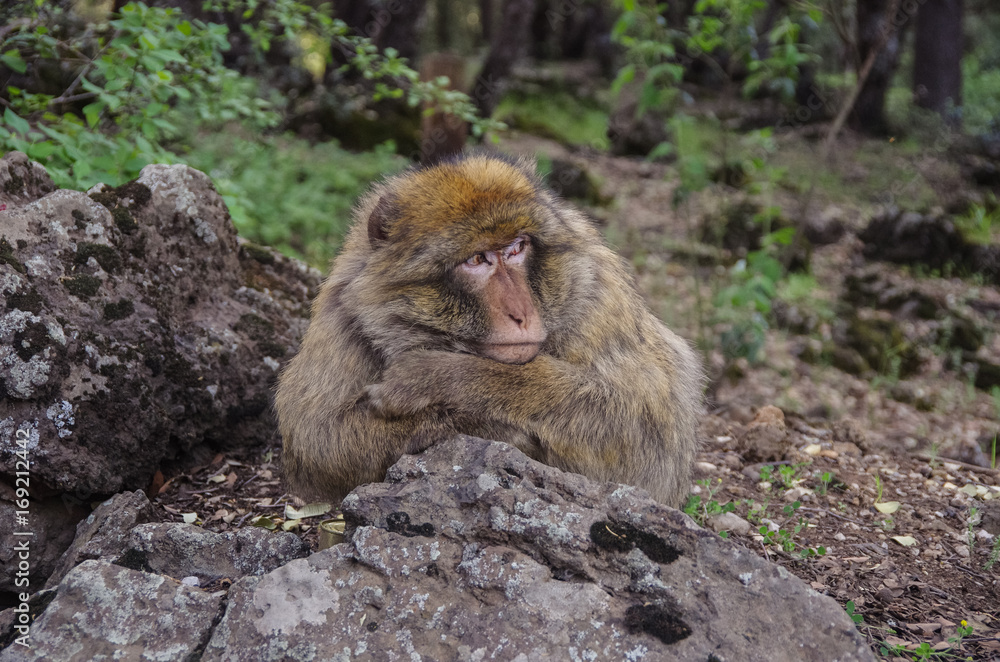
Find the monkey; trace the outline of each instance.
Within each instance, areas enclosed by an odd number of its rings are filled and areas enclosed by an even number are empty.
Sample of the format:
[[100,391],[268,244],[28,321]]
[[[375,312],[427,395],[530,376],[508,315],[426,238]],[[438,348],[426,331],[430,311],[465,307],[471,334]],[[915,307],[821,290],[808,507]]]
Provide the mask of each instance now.
[[537,461],[594,479],[636,485],[667,505],[678,506],[689,488],[690,467],[698,446],[696,427],[702,404],[703,371],[695,350],[654,316],[637,289],[627,263],[607,246],[593,223],[541,185],[529,160],[488,153],[472,153],[395,175],[374,186],[356,205],[352,226],[313,305],[311,321],[299,351],[280,374],[275,403],[283,445],[283,467],[292,493],[339,500],[359,484],[382,481],[388,468],[403,456],[460,433],[509,443]]

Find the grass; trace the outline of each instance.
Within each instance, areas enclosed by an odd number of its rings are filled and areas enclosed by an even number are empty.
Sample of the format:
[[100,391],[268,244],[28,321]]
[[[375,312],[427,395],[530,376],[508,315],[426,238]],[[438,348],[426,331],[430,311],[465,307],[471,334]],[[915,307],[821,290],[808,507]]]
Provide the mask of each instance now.
[[355,154],[342,149],[334,141],[312,145],[295,137],[275,136],[252,139],[232,133],[214,133],[201,136],[183,159],[190,165],[209,174],[225,200],[240,235],[254,242],[269,245],[325,271],[342,242],[350,222],[352,206],[359,195],[375,180],[405,167],[407,161],[395,155],[389,145],[371,152]]
[[513,128],[570,145],[587,145],[599,150],[607,150],[610,145],[606,134],[609,118],[607,110],[592,101],[574,97],[563,90],[539,95],[522,92],[513,92],[506,95],[495,111],[494,118],[506,123]]

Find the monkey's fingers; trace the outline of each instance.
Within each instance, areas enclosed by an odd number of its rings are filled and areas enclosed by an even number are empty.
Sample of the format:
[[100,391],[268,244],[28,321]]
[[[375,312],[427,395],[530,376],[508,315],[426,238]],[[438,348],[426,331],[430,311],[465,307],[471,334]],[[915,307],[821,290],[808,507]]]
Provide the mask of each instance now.
[[420,393],[419,389],[413,389],[397,383],[379,383],[365,387],[363,401],[374,414],[385,419],[391,419],[411,416],[427,409],[433,404],[425,394]]

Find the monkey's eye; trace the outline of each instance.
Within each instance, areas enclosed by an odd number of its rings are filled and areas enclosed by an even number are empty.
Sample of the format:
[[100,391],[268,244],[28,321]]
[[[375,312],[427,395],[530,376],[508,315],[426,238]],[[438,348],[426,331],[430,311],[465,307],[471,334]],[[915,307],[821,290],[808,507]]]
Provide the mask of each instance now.
[[470,266],[477,266],[489,263],[486,257],[483,253],[477,253],[468,259],[467,259],[465,263]]
[[528,237],[519,237],[509,246],[505,252],[505,258],[508,258],[516,256],[522,253],[526,249],[528,242]]

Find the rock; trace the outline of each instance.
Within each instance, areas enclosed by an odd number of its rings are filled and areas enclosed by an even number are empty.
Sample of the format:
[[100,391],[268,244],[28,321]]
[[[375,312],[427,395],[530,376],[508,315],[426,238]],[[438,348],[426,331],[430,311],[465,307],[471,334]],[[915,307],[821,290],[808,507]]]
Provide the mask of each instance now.
[[[838,335],[843,337],[843,343],[846,347],[855,351],[863,358],[867,367],[881,374],[890,374],[899,377],[907,377],[918,371],[921,365],[921,359],[914,346],[904,335],[898,324],[893,319],[863,318],[855,315],[848,320],[845,328],[839,331]],[[836,365],[836,354],[834,358]]]
[[[24,182],[0,213],[0,476],[11,485],[21,451],[31,462],[31,496],[52,496],[77,505],[125,490],[144,489],[163,462],[186,463],[195,450],[214,452],[227,448],[274,441],[276,433],[270,406],[271,388],[283,358],[291,356],[308,324],[309,303],[319,282],[319,273],[265,248],[239,242],[224,203],[206,175],[182,165],[145,167],[137,180],[116,189],[98,186],[89,194],[67,190],[54,191],[25,155],[10,153],[0,159],[0,177]],[[40,570],[43,557],[54,560],[65,549],[68,540],[34,548]],[[65,510],[55,524],[68,535],[86,511]],[[32,502],[32,518],[43,508]],[[9,582],[0,581],[0,591],[11,589]]]
[[248,575],[254,576],[268,573],[294,559],[308,556],[310,552],[308,545],[296,535],[286,532],[271,532],[263,528],[250,527],[222,533],[213,533],[196,526],[182,523],[151,523],[137,526],[132,530],[123,556],[118,563],[179,579],[195,575],[203,585],[220,578],[236,579]]
[[649,109],[639,115],[637,111],[641,83],[635,82],[624,87],[618,103],[610,115],[607,134],[611,144],[611,152],[616,155],[646,156],[663,143],[669,142],[671,138],[667,122],[671,115],[671,110],[664,108]]
[[923,215],[915,212],[900,213],[892,209],[872,219],[868,226],[858,237],[865,243],[864,253],[867,258],[906,264],[922,264],[936,270],[956,268],[961,274],[980,274],[992,283],[1000,282],[1000,246],[992,245],[983,246],[967,240],[953,222],[945,217],[932,214]]
[[889,391],[889,395],[896,401],[911,405],[920,411],[932,411],[938,400],[935,395],[922,385],[910,381],[904,380],[890,386]]
[[1000,535],[1000,499],[993,499],[977,504],[981,518],[980,523],[981,528],[994,536]]
[[71,569],[86,560],[103,558],[109,560],[118,556],[125,550],[130,530],[138,524],[156,521],[158,518],[146,495],[140,490],[116,495],[103,503],[76,526],[76,535],[70,547],[61,558],[57,567],[45,584],[46,589],[55,587]]
[[[66,525],[67,519],[75,522],[86,515],[87,509],[56,497],[52,497],[30,501],[27,524],[19,524],[16,518],[18,507],[12,495],[6,496],[7,486],[0,484],[0,495],[5,495],[0,501],[0,594],[5,591],[15,592],[16,573],[27,569],[30,586],[34,589],[42,586],[46,578],[57,566],[61,556],[73,541],[74,528]],[[27,539],[22,535],[16,535],[25,531],[30,531],[30,557],[22,568],[18,549]]]
[[196,653],[211,633],[213,622],[219,612],[222,598],[159,576],[132,570],[101,561],[88,560],[70,571],[60,584],[55,598],[31,626],[29,648],[14,644],[0,652],[0,662],[44,660],[77,661],[101,660],[173,660],[196,659]]
[[[834,450],[841,454],[855,455],[859,456],[862,452],[867,453],[872,451],[867,433],[862,423],[852,418],[844,418],[834,423],[832,429],[834,444]],[[850,447],[846,446],[838,447],[837,443],[844,444],[851,444],[856,450],[852,451]]]
[[23,205],[36,200],[56,190],[54,183],[41,165],[32,161],[23,152],[10,152],[0,159],[0,210]]
[[684,514],[657,503],[639,488],[591,481],[533,461],[505,444],[458,436],[416,456],[406,455],[388,471],[387,482],[360,486],[342,502],[349,523],[348,542],[289,563],[269,574],[237,580],[229,593],[228,606],[205,651],[203,659],[334,659],[358,657],[452,660],[492,659],[521,660],[723,659],[814,660],[874,660],[866,644],[843,609],[779,567],[694,525]]
[[606,203],[598,185],[591,174],[581,166],[571,161],[559,159],[553,159],[551,163],[551,169],[546,178],[546,183],[556,194],[566,198],[573,198],[591,205],[598,205]]
[[846,232],[845,218],[846,214],[841,208],[831,205],[824,209],[822,213],[817,216],[809,217],[801,226],[807,240],[815,246],[821,246],[835,243],[841,239]]
[[902,212],[894,209],[873,218],[859,237],[865,244],[864,253],[867,258],[907,264],[922,263],[933,269],[942,269],[948,262],[960,264],[966,253],[966,243],[960,232],[950,220],[912,212]]
[[746,431],[738,440],[738,449],[744,459],[748,462],[767,462],[781,460],[791,447],[786,427],[783,413],[779,408],[769,405],[762,408],[748,427]]
[[708,527],[717,532],[728,531],[741,535],[745,535],[749,533],[751,526],[749,522],[736,514],[731,513],[724,513],[708,518]]

